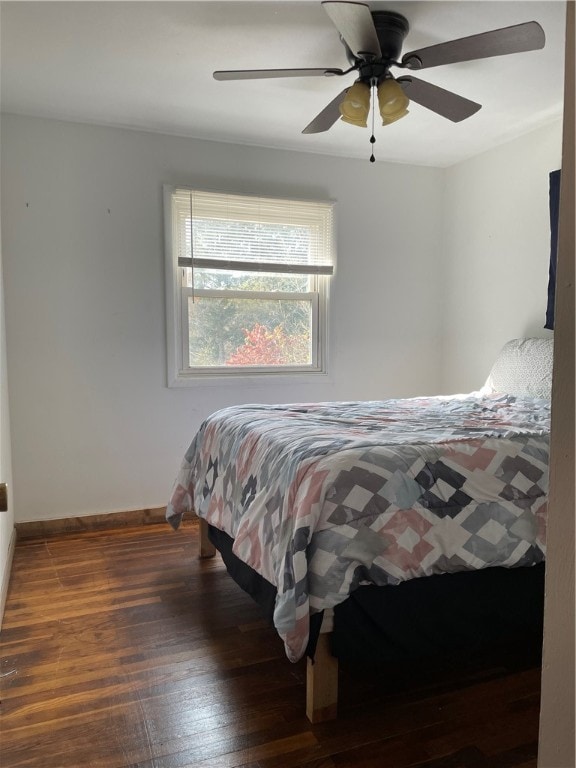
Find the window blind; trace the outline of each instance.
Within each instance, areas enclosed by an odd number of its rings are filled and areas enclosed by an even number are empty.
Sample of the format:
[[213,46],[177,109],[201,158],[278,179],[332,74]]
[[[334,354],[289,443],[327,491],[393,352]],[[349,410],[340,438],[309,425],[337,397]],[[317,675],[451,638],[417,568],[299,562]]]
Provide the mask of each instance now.
[[234,195],[178,188],[172,192],[174,230],[173,235],[179,266],[193,268],[331,275],[333,271],[333,203],[325,201],[308,201]]

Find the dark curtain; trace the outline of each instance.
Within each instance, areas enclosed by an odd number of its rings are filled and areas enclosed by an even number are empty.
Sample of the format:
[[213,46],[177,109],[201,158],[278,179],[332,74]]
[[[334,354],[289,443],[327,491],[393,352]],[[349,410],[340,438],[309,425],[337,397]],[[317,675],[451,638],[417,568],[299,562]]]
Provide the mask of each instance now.
[[554,317],[555,295],[558,230],[559,207],[560,195],[560,179],[561,171],[557,170],[549,173],[549,195],[550,229],[551,233],[550,242],[550,262],[549,271],[548,294],[545,328],[553,330],[554,326]]

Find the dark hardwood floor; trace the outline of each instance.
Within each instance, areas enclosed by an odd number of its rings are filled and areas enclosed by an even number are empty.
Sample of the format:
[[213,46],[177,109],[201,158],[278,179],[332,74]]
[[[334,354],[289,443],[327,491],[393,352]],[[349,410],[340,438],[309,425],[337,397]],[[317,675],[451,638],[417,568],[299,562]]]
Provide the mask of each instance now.
[[229,578],[219,558],[207,561],[197,560],[197,527],[191,522],[176,532],[161,524],[91,533],[66,534],[18,542],[2,632],[1,663],[2,702],[0,764],[5,768],[136,768],[353,768],[536,768],[540,673],[539,667],[510,670],[491,665],[456,672],[434,669],[418,676],[400,668],[370,671],[341,667],[339,720],[314,726],[305,718],[305,663],[290,664],[276,633],[261,619],[258,607]]

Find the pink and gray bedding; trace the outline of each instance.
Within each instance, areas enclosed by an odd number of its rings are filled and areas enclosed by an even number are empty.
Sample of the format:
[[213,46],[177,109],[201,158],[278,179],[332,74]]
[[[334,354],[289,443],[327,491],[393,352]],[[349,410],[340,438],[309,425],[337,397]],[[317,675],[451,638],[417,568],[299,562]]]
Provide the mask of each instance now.
[[296,661],[306,652],[310,614],[339,605],[361,584],[391,585],[428,575],[498,566],[531,566],[544,559],[548,475],[549,400],[475,394],[468,396],[422,398],[368,402],[236,406],[216,412],[204,422],[186,454],[168,506],[167,519],[176,528],[185,512],[193,511],[234,539],[233,553],[277,588],[274,624],[285,644],[288,659]]

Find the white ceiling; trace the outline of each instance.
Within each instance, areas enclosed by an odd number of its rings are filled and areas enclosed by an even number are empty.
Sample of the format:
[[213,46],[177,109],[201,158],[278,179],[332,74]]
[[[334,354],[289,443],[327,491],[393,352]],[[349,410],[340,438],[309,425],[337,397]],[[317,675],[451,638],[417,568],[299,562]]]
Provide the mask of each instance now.
[[[218,82],[212,78],[212,70],[308,67],[349,67],[339,35],[318,0],[211,2],[3,2],[1,9],[1,105],[4,112],[135,128],[178,135],[368,159],[370,132],[338,121],[328,133],[302,136],[301,129],[345,87],[354,81],[354,73],[342,78],[311,78]],[[535,19],[545,28],[546,46],[541,50],[423,70],[419,77],[483,104],[479,113],[457,125],[414,103],[408,116],[396,124],[376,128],[376,159],[443,167],[458,162],[558,118],[562,111],[565,3],[559,0],[533,1],[396,0],[370,3],[371,9],[397,10],[407,17],[411,27],[402,52]]]

